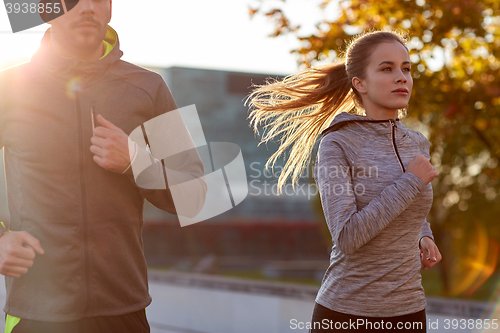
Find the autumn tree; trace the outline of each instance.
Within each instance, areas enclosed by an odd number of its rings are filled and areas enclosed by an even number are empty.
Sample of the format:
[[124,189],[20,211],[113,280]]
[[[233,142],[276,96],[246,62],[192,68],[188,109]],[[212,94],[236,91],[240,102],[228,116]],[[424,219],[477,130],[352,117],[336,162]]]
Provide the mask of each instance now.
[[[298,40],[300,47],[291,51],[297,57],[298,69],[323,63],[342,56],[348,41],[356,34],[364,31],[389,27],[405,31],[408,35],[414,87],[405,124],[424,133],[431,143],[431,162],[439,172],[439,177],[433,180],[434,202],[429,217],[436,241],[443,255],[443,261],[439,264],[445,295],[471,295],[494,273],[498,260],[498,244],[500,237],[500,141],[500,77],[498,73],[500,65],[500,0],[478,1],[474,0],[462,1],[389,0],[381,1],[366,0],[336,1],[325,0],[318,5],[324,10],[338,6],[338,17],[332,21],[318,20],[314,34],[304,36],[301,32],[301,23],[290,20],[286,15],[287,1],[268,1],[264,0],[250,7],[250,16],[263,15],[269,18],[275,26],[270,36],[294,35]],[[319,199],[315,204],[320,211]]]

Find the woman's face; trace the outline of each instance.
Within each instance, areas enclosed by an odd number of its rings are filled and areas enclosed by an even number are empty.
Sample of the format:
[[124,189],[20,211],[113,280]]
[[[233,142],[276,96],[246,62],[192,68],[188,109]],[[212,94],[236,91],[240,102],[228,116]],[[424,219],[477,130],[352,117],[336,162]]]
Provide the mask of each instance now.
[[353,78],[353,85],[361,95],[364,107],[367,112],[388,115],[395,111],[396,116],[399,109],[405,108],[408,104],[412,90],[413,82],[410,70],[410,64],[409,55],[406,49],[401,43],[395,41],[393,42],[384,42],[377,45],[370,56],[369,64],[366,69],[364,79],[357,78]]

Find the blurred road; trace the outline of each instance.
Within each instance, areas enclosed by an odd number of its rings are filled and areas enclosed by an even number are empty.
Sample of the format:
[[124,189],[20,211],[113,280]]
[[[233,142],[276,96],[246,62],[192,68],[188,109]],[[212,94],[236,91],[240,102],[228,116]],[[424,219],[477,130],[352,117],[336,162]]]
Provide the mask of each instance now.
[[[310,300],[298,299],[276,295],[266,295],[244,291],[225,290],[212,288],[201,288],[197,286],[176,285],[159,281],[150,281],[150,293],[153,298],[153,302],[146,310],[152,333],[232,333],[255,332],[278,333],[285,332],[306,332],[308,330],[292,329],[289,324],[291,319],[306,322],[310,319],[314,302]],[[434,333],[461,332],[472,333],[471,329],[454,328],[460,325],[460,319],[469,319],[446,315],[439,315],[427,313],[428,325],[427,332]],[[5,303],[5,287],[4,277],[0,275],[0,305]],[[4,316],[1,316],[1,327],[4,328]],[[485,333],[499,331],[491,329],[482,331]],[[238,283],[242,283],[241,279]]]

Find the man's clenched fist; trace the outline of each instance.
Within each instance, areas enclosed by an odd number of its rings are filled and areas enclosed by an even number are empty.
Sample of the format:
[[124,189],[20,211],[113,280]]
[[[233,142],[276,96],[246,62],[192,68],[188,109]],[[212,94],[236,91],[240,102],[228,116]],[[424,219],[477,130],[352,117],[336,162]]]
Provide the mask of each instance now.
[[91,139],[91,144],[90,151],[94,154],[93,159],[97,164],[106,170],[118,173],[122,173],[130,163],[129,144],[129,139],[126,133],[121,129],[99,114],[97,116],[97,120],[100,125],[94,129],[94,135]]
[[37,252],[39,254],[44,254],[44,251],[41,246],[39,240],[34,237],[25,231],[9,231],[11,232],[6,232],[0,236],[0,274],[11,277],[19,278],[21,274],[25,274],[28,272],[28,268],[32,266]]

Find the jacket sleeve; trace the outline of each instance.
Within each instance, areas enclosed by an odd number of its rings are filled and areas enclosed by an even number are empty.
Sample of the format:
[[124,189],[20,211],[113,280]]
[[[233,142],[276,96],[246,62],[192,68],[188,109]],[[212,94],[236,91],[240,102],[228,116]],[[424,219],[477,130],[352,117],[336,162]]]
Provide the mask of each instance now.
[[318,187],[325,216],[332,238],[333,243],[337,245],[341,251],[347,254],[352,254],[375,236],[408,207],[425,186],[424,182],[416,175],[406,172],[392,184],[388,186],[364,208],[358,211],[357,204],[352,183],[351,170],[344,152],[339,144],[325,136],[321,142],[319,148],[314,173],[314,177]]
[[420,235],[419,238],[419,243],[420,245],[420,240],[424,237],[428,237],[432,239],[434,242],[434,239],[432,231],[430,227],[430,223],[425,219],[424,220],[421,229]]
[[[421,232],[419,238],[419,245],[420,243],[421,238],[422,238],[426,236],[430,238],[434,241],[434,239],[432,231],[430,227],[430,223],[425,219],[424,220],[421,228]],[[418,136],[420,137],[421,141],[422,148],[426,154],[427,157],[430,161],[430,143],[429,141],[421,132],[415,131]]]
[[[191,218],[196,216],[203,207],[207,190],[207,186],[204,176],[204,167],[201,159],[195,147],[186,152],[176,155],[175,165],[170,164],[166,170],[165,165],[165,160],[160,160],[154,157],[150,152],[135,144],[135,154],[132,158],[131,164],[147,161],[151,165],[138,175],[134,176],[133,167],[128,168],[124,174],[138,189],[141,195],[156,207],[173,214],[177,214]],[[155,117],[177,109],[177,106],[163,78],[155,100],[155,108],[154,113]],[[180,118],[177,128],[185,129],[183,135],[190,137],[184,124]],[[176,145],[175,137],[166,136],[167,144]],[[175,190],[175,196],[172,195],[172,185],[176,185]]]

